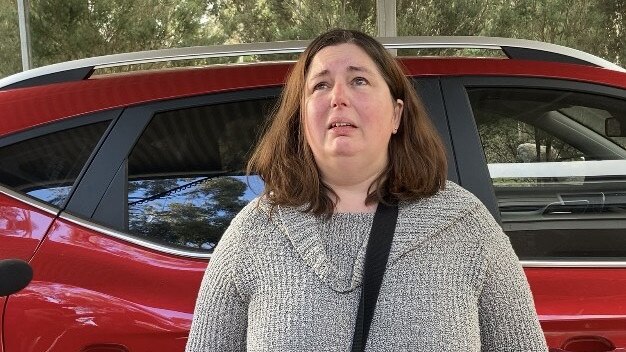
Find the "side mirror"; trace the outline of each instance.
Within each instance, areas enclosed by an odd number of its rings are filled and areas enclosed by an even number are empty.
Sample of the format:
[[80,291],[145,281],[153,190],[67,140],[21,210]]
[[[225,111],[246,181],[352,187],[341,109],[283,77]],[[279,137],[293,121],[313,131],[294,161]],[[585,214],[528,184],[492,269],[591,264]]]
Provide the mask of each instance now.
[[23,289],[30,283],[33,277],[33,271],[31,266],[25,261],[18,259],[6,259],[4,260],[0,260],[0,296],[7,296]]
[[605,119],[605,135],[609,137],[626,137],[626,128],[625,124],[623,124],[616,118],[612,117]]

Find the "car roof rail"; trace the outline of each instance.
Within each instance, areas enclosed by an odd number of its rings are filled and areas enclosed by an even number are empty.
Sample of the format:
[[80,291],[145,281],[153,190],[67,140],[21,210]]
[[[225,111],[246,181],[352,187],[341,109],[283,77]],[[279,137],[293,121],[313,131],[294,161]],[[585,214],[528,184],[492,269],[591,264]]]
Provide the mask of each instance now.
[[[225,57],[301,53],[311,41],[305,40],[298,41],[285,41],[262,43],[238,44],[165,49],[116,54],[70,61],[49,65],[25,71],[0,79],[0,90],[82,80],[88,78],[98,69],[157,62]],[[376,38],[388,49],[500,49],[509,59],[518,59],[570,63],[600,67],[617,71],[626,72],[624,68],[594,55],[578,50],[558,45],[531,40],[491,37],[461,36],[415,36],[411,37],[386,37]]]

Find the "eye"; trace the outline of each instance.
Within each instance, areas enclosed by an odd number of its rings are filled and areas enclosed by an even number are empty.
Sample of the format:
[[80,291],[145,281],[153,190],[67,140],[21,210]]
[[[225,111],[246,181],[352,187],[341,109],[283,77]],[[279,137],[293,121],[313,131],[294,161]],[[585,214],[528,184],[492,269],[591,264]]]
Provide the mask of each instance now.
[[329,86],[327,82],[319,82],[313,86],[313,91],[315,91],[323,89],[330,87]]
[[369,83],[365,78],[361,77],[355,77],[353,80],[353,84],[358,86],[363,85],[367,85]]

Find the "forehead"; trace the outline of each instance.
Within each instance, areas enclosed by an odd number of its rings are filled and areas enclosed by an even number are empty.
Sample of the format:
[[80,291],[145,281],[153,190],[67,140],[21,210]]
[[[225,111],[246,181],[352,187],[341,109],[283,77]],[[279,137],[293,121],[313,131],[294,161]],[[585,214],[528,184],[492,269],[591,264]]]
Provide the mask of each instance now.
[[377,66],[367,53],[363,49],[357,45],[352,43],[344,43],[325,47],[318,52],[312,59],[307,75],[307,77],[318,74],[323,71],[331,71],[345,70],[351,67],[358,67],[367,69],[373,72],[378,72]]

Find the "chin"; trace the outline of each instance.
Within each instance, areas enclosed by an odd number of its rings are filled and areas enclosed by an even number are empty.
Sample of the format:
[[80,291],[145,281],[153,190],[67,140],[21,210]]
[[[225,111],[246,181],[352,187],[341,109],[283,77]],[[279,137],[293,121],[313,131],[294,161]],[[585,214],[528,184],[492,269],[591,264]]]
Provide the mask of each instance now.
[[328,155],[339,156],[353,156],[365,151],[364,145],[358,145],[349,141],[335,141],[327,150],[329,151]]
[[330,155],[334,157],[349,157],[354,156],[358,154],[358,150],[354,148],[350,147],[335,147],[330,151],[329,155]]

